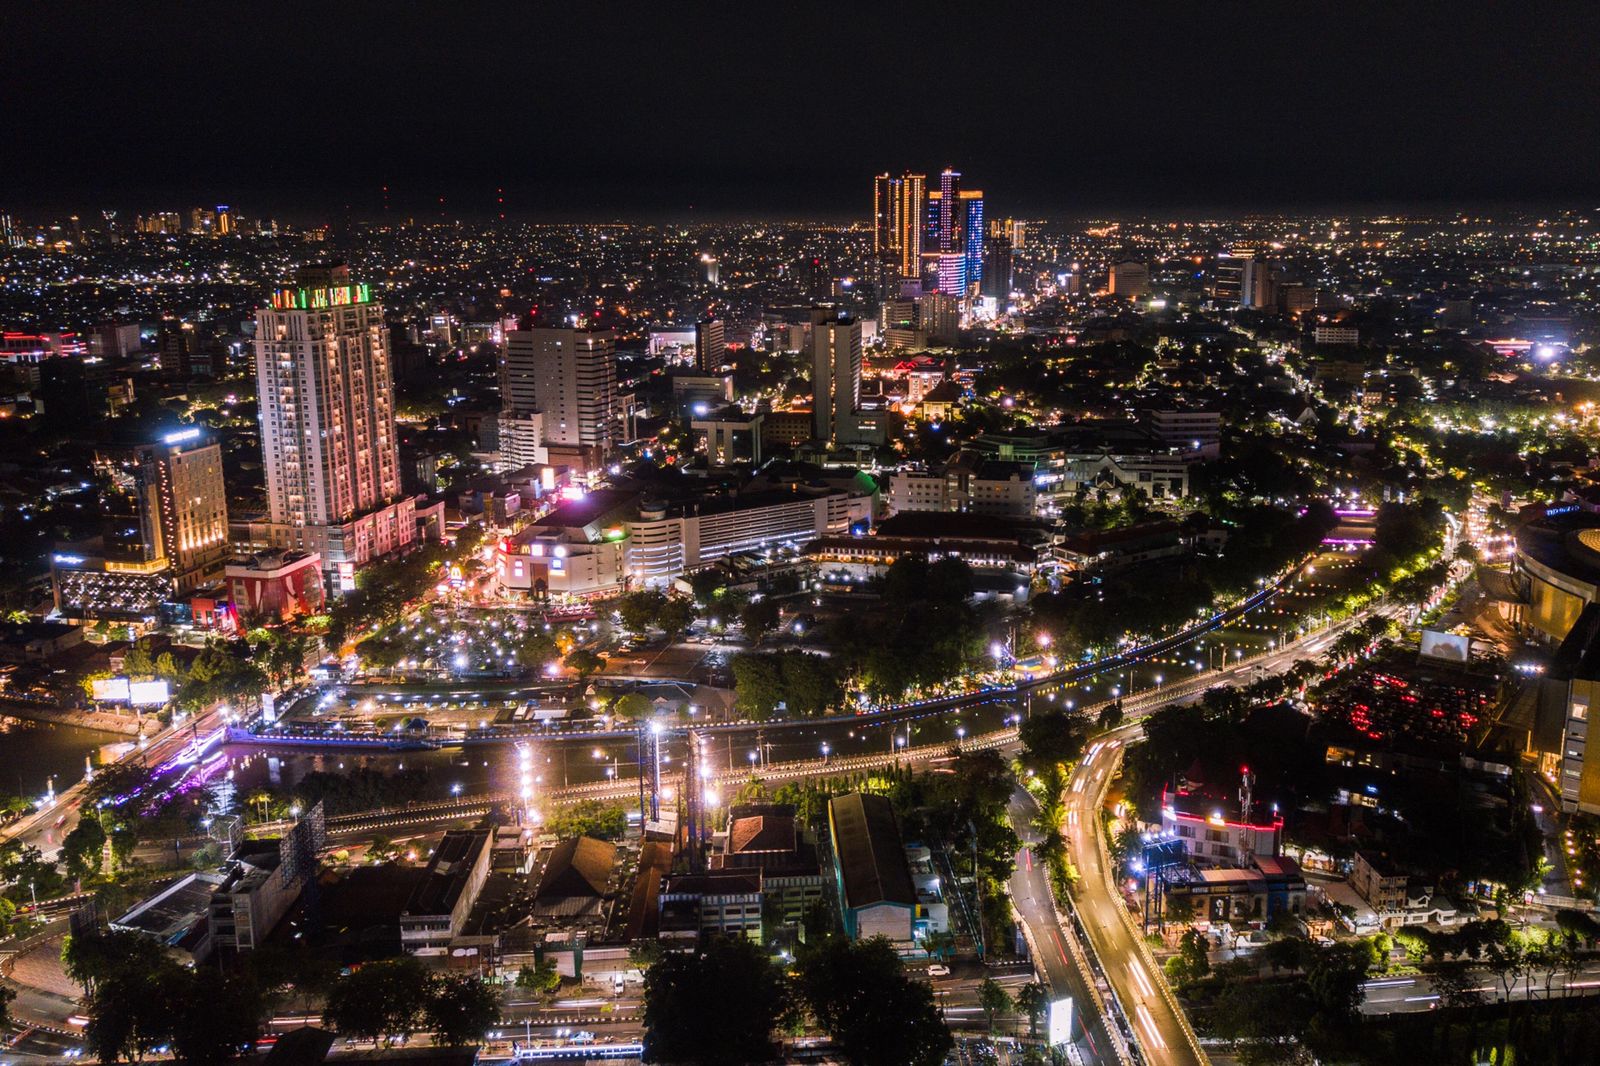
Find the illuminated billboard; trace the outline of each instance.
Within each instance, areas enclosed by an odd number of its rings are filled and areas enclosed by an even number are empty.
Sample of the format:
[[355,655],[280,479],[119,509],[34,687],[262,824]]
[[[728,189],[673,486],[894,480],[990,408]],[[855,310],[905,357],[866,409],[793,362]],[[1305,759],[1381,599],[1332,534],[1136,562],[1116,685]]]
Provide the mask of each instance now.
[[1423,657],[1465,663],[1470,660],[1470,637],[1426,629],[1422,631],[1420,652]]
[[92,695],[94,700],[100,702],[127,702],[130,698],[130,689],[129,680],[125,677],[114,677],[107,679],[97,679],[92,682]]
[[1070,1041],[1073,1002],[1070,996],[1052,1001],[1049,1005],[1047,1031],[1049,1045],[1054,1046],[1065,1044]]
[[167,680],[150,681],[135,682],[129,685],[129,700],[135,706],[146,706],[163,705],[170,700],[170,686]]

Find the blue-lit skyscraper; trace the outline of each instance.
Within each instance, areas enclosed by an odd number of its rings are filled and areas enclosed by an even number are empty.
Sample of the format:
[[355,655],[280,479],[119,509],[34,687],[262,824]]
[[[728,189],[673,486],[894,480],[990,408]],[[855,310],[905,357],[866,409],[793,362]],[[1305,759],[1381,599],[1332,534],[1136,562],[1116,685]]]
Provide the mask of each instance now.
[[982,283],[984,272],[984,253],[985,228],[983,191],[979,190],[964,190],[960,193],[961,235],[961,249],[965,256],[965,279],[968,285]]

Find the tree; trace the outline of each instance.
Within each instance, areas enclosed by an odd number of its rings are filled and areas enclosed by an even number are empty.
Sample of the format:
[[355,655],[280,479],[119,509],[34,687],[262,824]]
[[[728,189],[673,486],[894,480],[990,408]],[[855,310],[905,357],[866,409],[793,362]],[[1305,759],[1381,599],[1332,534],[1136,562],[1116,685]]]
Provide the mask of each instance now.
[[954,1044],[934,1003],[931,988],[908,978],[892,945],[881,936],[854,942],[835,935],[815,945],[808,945],[798,958],[798,980],[802,996],[819,1023],[834,1039],[854,1066],[939,1066]]
[[624,695],[617,700],[613,708],[613,712],[617,717],[634,722],[641,721],[651,716],[654,710],[654,704],[648,697],[638,692],[631,692]]
[[367,964],[334,984],[327,997],[324,1013],[326,1021],[342,1035],[375,1041],[407,1036],[419,1028],[429,1003],[431,976],[417,959],[406,956]]
[[776,601],[768,597],[748,603],[740,612],[740,624],[753,643],[758,643],[777,628],[780,620],[780,609]]
[[601,655],[587,648],[574,648],[565,658],[564,665],[575,672],[581,678],[586,678],[604,668],[605,660]]
[[1121,701],[1117,701],[1104,706],[1097,716],[1097,727],[1103,731],[1109,731],[1119,727],[1124,719],[1124,713]]
[[583,835],[604,840],[620,840],[626,833],[628,808],[626,804],[613,803],[597,800],[581,800],[560,811],[551,817],[545,828],[559,840]]
[[686,632],[697,616],[697,611],[692,599],[674,596],[666,599],[656,615],[655,623],[670,639],[676,639]]
[[102,867],[107,836],[98,819],[91,814],[79,818],[78,824],[64,839],[61,850],[61,860],[66,867],[68,876],[79,883],[98,874]]
[[788,999],[780,974],[760,946],[744,938],[714,938],[697,953],[666,953],[646,971],[644,985],[644,1058],[646,1062],[690,1063],[720,1066],[767,1061],[772,1057],[772,1032],[787,1011]]
[[1023,764],[1039,772],[1078,758],[1084,749],[1088,731],[1083,717],[1067,710],[1051,710],[1037,713],[1023,721],[1019,727],[1019,739],[1024,749],[1022,758]]
[[478,977],[469,975],[445,975],[433,981],[424,1012],[427,1027],[433,1031],[435,1043],[452,1047],[460,1047],[483,1041],[487,1032],[499,1019],[498,998],[493,990]]
[[1206,935],[1192,928],[1185,931],[1179,941],[1179,957],[1188,978],[1197,979],[1206,975],[1210,972]]
[[1035,981],[1023,985],[1018,991],[1016,998],[1016,1006],[1025,1013],[1029,1021],[1029,1038],[1037,1038],[1037,1030],[1038,1022],[1048,1008],[1051,998],[1048,989],[1042,984]]
[[996,1015],[1010,1011],[1014,1005],[1011,996],[1006,992],[1005,988],[992,978],[985,978],[979,988],[979,1002],[985,1014],[988,1029],[992,1032],[994,1028]]
[[516,986],[543,995],[550,995],[558,991],[561,985],[561,977],[553,960],[548,958],[538,960],[533,967],[524,966],[519,969],[515,982]]
[[175,1057],[181,1062],[198,1066],[217,1066],[237,1060],[239,1049],[259,1038],[268,1006],[266,997],[248,973],[226,975],[181,969],[182,978],[174,983],[182,992],[182,1008],[173,1020],[172,1033]]
[[625,627],[635,633],[643,633],[656,624],[656,620],[667,601],[665,594],[655,590],[646,589],[625,594],[617,603],[617,610]]

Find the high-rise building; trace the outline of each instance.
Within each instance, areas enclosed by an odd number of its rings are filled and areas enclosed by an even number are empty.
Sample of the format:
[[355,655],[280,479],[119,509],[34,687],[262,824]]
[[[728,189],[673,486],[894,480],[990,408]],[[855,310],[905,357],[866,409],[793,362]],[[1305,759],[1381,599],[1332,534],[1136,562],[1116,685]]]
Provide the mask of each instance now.
[[695,328],[695,340],[696,370],[702,374],[710,374],[718,372],[726,361],[727,351],[725,336],[725,324],[721,319],[711,318],[697,321]]
[[273,546],[319,553],[325,573],[337,578],[340,591],[354,589],[354,569],[377,557],[409,546],[416,539],[415,500],[402,497],[388,341],[381,307],[365,284],[352,283],[347,265],[337,264],[302,268],[294,286],[278,290],[256,316],[256,371],[269,509],[268,535]]
[[1134,299],[1148,294],[1150,290],[1150,278],[1148,264],[1131,260],[1112,264],[1109,271],[1108,291],[1113,295]]
[[981,190],[966,189],[959,193],[960,223],[959,245],[966,258],[966,285],[981,285],[984,271],[984,196]]
[[930,197],[938,209],[930,211],[930,221],[936,228],[934,250],[943,253],[960,252],[959,235],[962,222],[960,203],[960,173],[946,167],[939,175],[939,194],[936,200]]
[[981,295],[995,299],[1002,305],[1002,310],[1011,293],[1013,285],[1012,242],[1003,232],[989,237],[985,242],[983,270],[980,287]]
[[104,500],[108,521],[104,536],[107,564],[142,569],[171,569],[178,593],[188,591],[220,576],[228,550],[228,523],[220,446],[195,427],[168,434],[160,442],[101,451],[96,462],[110,484]]
[[902,277],[919,277],[923,250],[923,216],[926,175],[906,173],[896,178],[885,172],[874,179],[874,256],[881,262],[894,265]]
[[859,321],[848,316],[840,317],[833,308],[819,307],[812,310],[813,418],[813,435],[817,441],[830,442],[852,438],[855,429],[853,416],[860,406],[862,371],[862,328]]
[[230,206],[226,205],[217,205],[215,209],[215,226],[214,231],[216,235],[221,236],[232,234],[233,229],[233,223]]
[[607,453],[616,445],[617,426],[616,361],[614,335],[609,331],[587,331],[571,328],[534,328],[507,332],[502,377],[502,404],[520,412],[539,410],[543,424],[542,438],[545,445],[581,446]]

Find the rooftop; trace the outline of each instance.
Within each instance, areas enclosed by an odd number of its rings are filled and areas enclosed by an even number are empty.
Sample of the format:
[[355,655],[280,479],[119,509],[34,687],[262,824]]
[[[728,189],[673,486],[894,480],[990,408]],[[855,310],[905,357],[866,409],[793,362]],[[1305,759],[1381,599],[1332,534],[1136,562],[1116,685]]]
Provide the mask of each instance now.
[[830,799],[829,811],[846,905],[855,908],[886,902],[911,906],[917,903],[917,895],[911,879],[901,836],[892,806],[886,797],[862,793],[852,793]]

